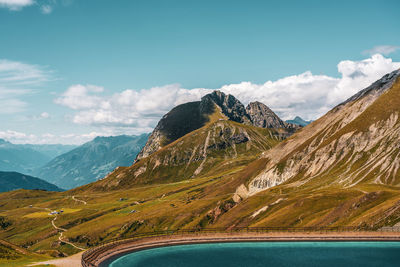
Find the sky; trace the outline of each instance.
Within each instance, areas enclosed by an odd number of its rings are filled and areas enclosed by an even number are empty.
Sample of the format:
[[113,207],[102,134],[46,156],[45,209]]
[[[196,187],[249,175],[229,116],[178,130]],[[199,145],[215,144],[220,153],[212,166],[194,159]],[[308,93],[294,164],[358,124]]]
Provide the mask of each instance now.
[[284,119],[290,119],[296,116],[313,120],[390,71],[400,68],[400,0],[311,1],[203,0],[25,0],[0,0],[0,137],[14,143],[48,143],[81,144],[99,136],[150,133],[161,117],[176,105],[190,101],[197,101],[205,94],[217,89],[236,96],[245,105],[252,101],[262,101]]

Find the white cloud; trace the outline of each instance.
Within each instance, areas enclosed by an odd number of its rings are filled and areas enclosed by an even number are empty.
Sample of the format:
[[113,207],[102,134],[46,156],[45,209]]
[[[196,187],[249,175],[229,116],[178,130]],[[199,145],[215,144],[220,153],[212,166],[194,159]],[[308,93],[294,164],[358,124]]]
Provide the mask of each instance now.
[[50,118],[50,114],[46,112],[42,112],[40,115],[41,118],[45,119]]
[[0,59],[0,84],[7,85],[11,84],[12,85],[26,85],[39,84],[48,81],[50,78],[50,71],[46,70],[46,68],[41,66],[28,64],[21,62],[8,60],[4,59]]
[[37,65],[33,65],[15,61],[0,59],[0,114],[9,114],[23,111],[28,104],[20,98],[32,93],[33,89],[43,84],[51,79],[51,72],[45,68]]
[[103,91],[102,87],[91,85],[86,85],[86,86],[77,84],[79,85],[73,85],[68,88],[66,92],[63,93],[60,97],[55,100],[55,103],[69,107],[69,108],[77,110],[98,107],[101,102],[103,101],[101,97],[93,94],[94,93],[99,93]]
[[[48,14],[52,13],[55,7],[60,1],[58,0],[0,0],[0,8],[6,8],[12,11],[20,11],[24,8],[30,6],[36,6],[40,10],[42,14]],[[62,0],[61,3],[62,6],[68,6],[72,4],[73,0]]]
[[324,105],[326,103],[327,93],[338,83],[339,79],[323,75],[314,75],[309,71],[300,74],[287,77],[274,81],[268,81],[263,84],[255,84],[248,82],[243,82],[239,84],[233,84],[222,86],[221,90],[226,93],[229,93],[235,96],[246,105],[250,102],[255,101],[259,101],[266,104],[284,119],[287,119],[299,115],[307,119],[313,118],[326,112]]
[[53,11],[53,7],[50,5],[42,5],[40,8],[42,13],[45,14],[49,14]]
[[15,131],[9,130],[5,131],[0,131],[0,138],[2,139],[6,139],[7,141],[19,143],[18,141],[23,140],[31,140],[35,138],[35,136],[34,135],[30,135],[23,133]]
[[18,11],[25,7],[33,5],[36,2],[33,0],[0,0],[0,7],[7,8],[10,10],[14,11]]
[[352,61],[348,60],[342,61],[338,64],[338,70],[342,75],[342,77],[334,88],[334,89],[329,92],[327,104],[331,106],[340,102],[350,97],[362,89],[368,86],[386,74],[396,69],[400,69],[400,62],[393,62],[391,58],[386,58],[379,54],[376,54],[369,58],[361,61]]
[[390,54],[395,52],[400,49],[400,46],[390,45],[382,45],[378,46],[374,46],[372,49],[366,50],[362,53],[372,55],[379,54],[386,55],[386,56]]
[[[289,76],[275,81],[268,81],[263,84],[256,84],[249,82],[244,82],[237,84],[229,84],[217,89],[235,96],[245,105],[252,101],[259,101],[264,103],[274,110],[284,119],[288,119],[298,115],[306,119],[315,119],[325,113],[333,107],[367,86],[387,73],[400,68],[400,62],[392,62],[391,58],[386,58],[381,55],[375,55],[367,59],[359,61],[342,60],[338,65],[339,78],[322,75],[315,75],[308,71],[298,75]],[[103,88],[90,85],[75,85],[68,88],[66,92],[54,101],[77,111],[71,119],[75,124],[93,125],[111,128],[123,127],[143,132],[151,131],[161,117],[175,106],[186,102],[199,100],[202,96],[215,90],[203,88],[186,89],[177,84],[174,84],[137,91],[128,89],[113,95],[104,95]]]
[[11,130],[7,130],[5,131],[0,131],[0,138],[8,141],[14,144],[72,144],[79,145],[92,140],[98,136],[108,136],[115,135],[107,132],[93,132],[81,134],[71,134],[57,135],[49,133],[45,133],[40,135],[30,134],[20,132]]

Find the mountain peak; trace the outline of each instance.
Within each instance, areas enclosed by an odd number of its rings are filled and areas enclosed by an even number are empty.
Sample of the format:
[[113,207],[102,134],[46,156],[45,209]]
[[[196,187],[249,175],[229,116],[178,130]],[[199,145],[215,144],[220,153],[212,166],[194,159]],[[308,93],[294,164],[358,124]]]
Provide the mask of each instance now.
[[217,117],[225,117],[232,121],[264,128],[281,128],[285,129],[283,135],[288,136],[292,134],[299,126],[290,124],[284,122],[271,110],[265,105],[259,102],[251,102],[247,108],[236,98],[232,95],[224,93],[218,90],[201,97],[201,101],[185,103],[175,107],[165,115],[161,119],[150,136],[145,146],[136,158],[139,159],[146,157],[157,151],[163,147],[194,130],[198,129],[206,125],[210,121],[211,115],[219,110],[221,114],[217,116],[213,116],[213,120]]
[[353,101],[359,100],[360,99],[367,95],[371,94],[375,94],[379,95],[386,91],[387,89],[391,88],[394,83],[400,75],[400,69],[391,72],[385,75],[380,79],[376,81],[366,88],[362,90],[337,106],[341,106]]
[[311,123],[313,121],[307,121],[303,119],[299,116],[296,116],[294,119],[290,120],[286,120],[286,123],[289,123],[299,125],[303,127]]
[[254,126],[265,128],[285,128],[286,126],[285,122],[282,121],[269,107],[262,103],[257,101],[248,104],[247,108],[246,106],[246,111],[249,115],[252,121]]
[[227,116],[230,120],[238,122],[247,124],[251,124],[251,120],[247,113],[244,105],[237,99],[232,95],[229,94],[227,95],[222,92],[218,90],[213,91],[213,92],[202,97],[201,102],[206,102],[209,100],[213,101],[216,105],[220,107],[223,114]]

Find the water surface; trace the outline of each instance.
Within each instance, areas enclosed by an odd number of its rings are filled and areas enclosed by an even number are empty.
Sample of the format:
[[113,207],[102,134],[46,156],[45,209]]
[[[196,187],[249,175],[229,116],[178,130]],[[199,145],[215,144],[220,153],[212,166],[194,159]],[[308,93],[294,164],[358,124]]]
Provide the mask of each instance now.
[[241,243],[226,243],[183,245],[157,248],[130,253],[115,260],[108,266],[115,267],[131,267],[136,266],[167,267],[192,267],[253,266],[349,266],[353,267],[360,266],[400,266],[400,242],[245,242]]

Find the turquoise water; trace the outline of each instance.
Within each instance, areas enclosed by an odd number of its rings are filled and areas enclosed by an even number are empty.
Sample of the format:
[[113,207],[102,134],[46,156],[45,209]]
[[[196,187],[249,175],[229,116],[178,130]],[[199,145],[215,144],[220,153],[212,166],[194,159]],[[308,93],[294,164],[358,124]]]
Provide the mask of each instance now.
[[168,267],[180,267],[182,266],[199,267],[255,266],[347,266],[355,267],[358,266],[400,266],[400,243],[394,242],[250,242],[244,243],[226,243],[185,245],[157,248],[135,252],[121,257],[112,262],[109,266],[114,267],[131,267],[135,266]]

